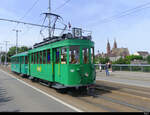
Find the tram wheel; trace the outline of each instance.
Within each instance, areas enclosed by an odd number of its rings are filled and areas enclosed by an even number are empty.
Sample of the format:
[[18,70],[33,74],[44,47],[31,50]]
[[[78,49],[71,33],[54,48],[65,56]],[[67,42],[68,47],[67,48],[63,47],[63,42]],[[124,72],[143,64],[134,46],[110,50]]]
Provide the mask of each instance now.
[[48,82],[48,87],[51,88],[52,88],[52,83],[50,82]]
[[62,94],[66,94],[67,93],[67,89],[66,88],[64,89],[57,89],[57,92]]

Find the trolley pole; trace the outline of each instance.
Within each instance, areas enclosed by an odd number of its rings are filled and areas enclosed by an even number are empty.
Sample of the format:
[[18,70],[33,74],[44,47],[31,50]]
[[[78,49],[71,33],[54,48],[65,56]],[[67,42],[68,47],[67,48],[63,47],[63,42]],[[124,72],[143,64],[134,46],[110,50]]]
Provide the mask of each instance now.
[[6,47],[5,60],[5,64],[7,67],[7,46],[9,41],[3,41],[6,43]]
[[20,30],[16,30],[14,29],[12,30],[16,32],[16,54],[18,54],[18,33],[22,31]]

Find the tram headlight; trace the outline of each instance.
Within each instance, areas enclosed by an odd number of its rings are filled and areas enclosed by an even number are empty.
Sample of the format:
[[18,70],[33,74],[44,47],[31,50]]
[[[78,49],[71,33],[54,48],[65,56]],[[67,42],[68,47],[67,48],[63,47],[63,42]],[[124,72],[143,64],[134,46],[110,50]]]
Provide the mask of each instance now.
[[84,76],[89,77],[89,74],[87,73],[84,74],[86,75]]

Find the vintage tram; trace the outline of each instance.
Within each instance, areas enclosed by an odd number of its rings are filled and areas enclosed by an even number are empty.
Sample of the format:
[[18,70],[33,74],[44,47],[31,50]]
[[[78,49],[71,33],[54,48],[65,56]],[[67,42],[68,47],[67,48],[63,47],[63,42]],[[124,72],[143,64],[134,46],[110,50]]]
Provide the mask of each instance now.
[[30,79],[34,81],[43,81],[48,84],[48,85],[57,89],[61,89],[77,87],[82,87],[89,86],[95,83],[96,77],[96,75],[94,63],[94,43],[91,36],[81,36],[83,35],[76,32],[80,31],[82,30],[77,28],[73,28],[73,32],[71,33],[64,34],[61,36],[55,36],[52,38],[48,38],[43,40],[43,42],[34,45],[32,49],[28,51],[11,57],[11,70],[18,73],[29,76]]

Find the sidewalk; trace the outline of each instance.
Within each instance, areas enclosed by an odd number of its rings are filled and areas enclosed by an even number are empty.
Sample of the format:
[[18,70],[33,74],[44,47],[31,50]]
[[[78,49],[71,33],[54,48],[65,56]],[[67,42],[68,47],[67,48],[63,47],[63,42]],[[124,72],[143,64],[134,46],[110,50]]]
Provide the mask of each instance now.
[[128,72],[120,71],[122,72],[118,71],[114,72],[110,72],[110,76],[106,76],[106,75],[105,71],[101,72],[97,71],[97,82],[98,80],[101,81],[105,81],[109,82],[118,83],[122,84],[135,86],[146,87],[150,88],[150,73],[136,72]]

